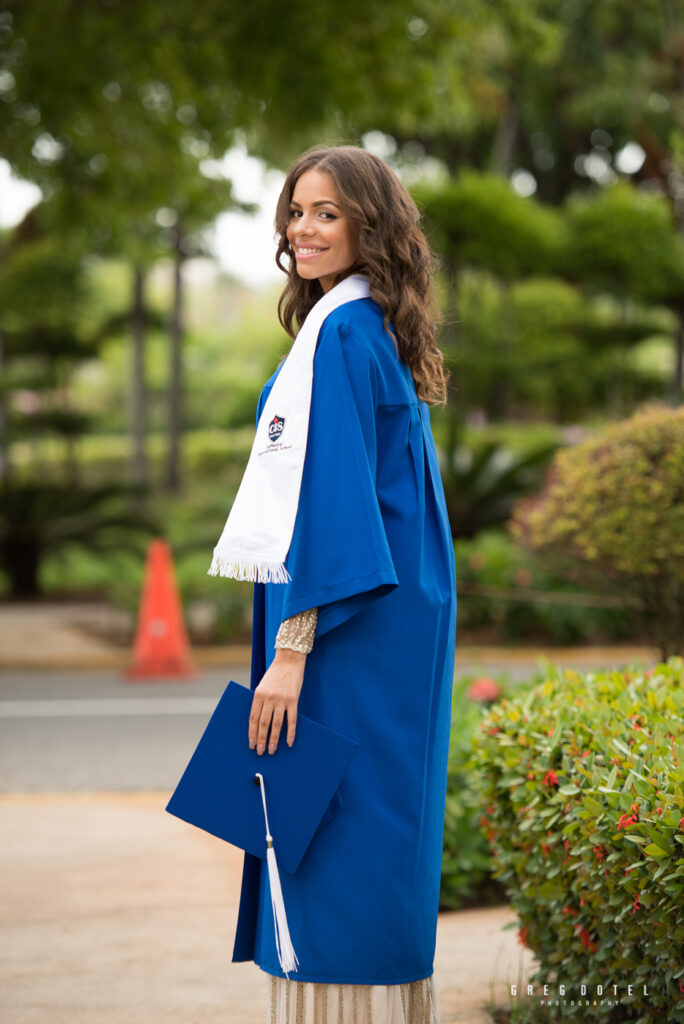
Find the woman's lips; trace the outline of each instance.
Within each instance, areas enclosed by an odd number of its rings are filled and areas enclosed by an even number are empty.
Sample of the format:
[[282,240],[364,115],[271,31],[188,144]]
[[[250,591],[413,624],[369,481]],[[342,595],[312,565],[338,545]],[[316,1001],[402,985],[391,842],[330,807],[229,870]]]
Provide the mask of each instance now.
[[308,247],[302,246],[304,247],[295,247],[295,256],[298,261],[307,261],[316,258],[327,250],[322,248]]

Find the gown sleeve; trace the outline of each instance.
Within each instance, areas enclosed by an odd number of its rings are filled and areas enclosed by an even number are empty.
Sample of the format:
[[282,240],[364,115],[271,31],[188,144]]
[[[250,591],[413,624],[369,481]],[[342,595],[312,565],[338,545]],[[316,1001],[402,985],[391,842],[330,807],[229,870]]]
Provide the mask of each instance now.
[[378,369],[371,342],[350,323],[333,313],[325,320],[320,332],[315,357],[307,446],[299,502],[291,544],[285,564],[292,579],[284,587],[282,620],[309,608],[318,607],[316,637],[326,633],[399,585],[392,558],[376,490],[377,451],[376,420]]

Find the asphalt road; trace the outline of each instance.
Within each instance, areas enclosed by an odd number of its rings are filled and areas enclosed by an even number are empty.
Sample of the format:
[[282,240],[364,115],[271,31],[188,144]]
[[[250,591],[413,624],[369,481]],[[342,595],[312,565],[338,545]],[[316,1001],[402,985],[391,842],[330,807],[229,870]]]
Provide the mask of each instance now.
[[0,673],[0,792],[139,791],[172,789],[176,784],[222,692],[230,679],[247,684],[250,670],[240,667],[206,670],[192,680],[145,683],[124,681],[119,673],[110,670],[18,671]]
[[[248,684],[250,670],[243,665],[206,669],[188,681],[127,682],[117,670],[0,670],[0,793],[100,791],[124,792],[174,789],[228,680]],[[526,678],[538,667],[538,658],[530,651],[525,658],[511,657],[502,648],[500,664],[489,660],[486,673],[504,672],[512,681]],[[613,665],[628,660],[609,648],[591,650],[593,664]],[[582,651],[567,649],[561,661],[566,665],[579,663]],[[475,659],[471,666],[457,665],[457,674],[477,668]]]

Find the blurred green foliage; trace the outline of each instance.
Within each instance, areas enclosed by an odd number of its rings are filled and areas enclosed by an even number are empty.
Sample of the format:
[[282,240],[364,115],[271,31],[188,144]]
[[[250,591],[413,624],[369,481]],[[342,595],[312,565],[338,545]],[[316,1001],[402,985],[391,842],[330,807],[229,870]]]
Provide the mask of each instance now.
[[454,545],[459,596],[457,636],[460,642],[481,639],[487,641],[569,644],[580,644],[634,641],[644,639],[635,630],[631,615],[619,602],[602,604],[600,596],[578,581],[546,569],[528,552],[501,531],[484,531],[472,540],[457,540]]
[[[257,296],[224,277],[183,290],[183,264],[207,249],[203,230],[224,210],[240,206],[216,162],[237,139],[278,167],[314,141],[360,142],[380,148],[414,188],[443,267],[438,281],[447,321],[441,341],[453,379],[449,405],[432,413],[454,533],[472,535],[504,520],[516,496],[537,486],[547,444],[575,442],[583,426],[627,415],[649,397],[681,402],[684,368],[684,281],[679,200],[684,172],[684,125],[678,89],[683,13],[671,4],[603,2],[524,0],[484,5],[474,0],[379,0],[350,6],[260,3],[226,14],[221,4],[137,4],[135,22],[120,18],[120,4],[87,6],[75,19],[68,1],[9,2],[0,9],[0,149],[17,172],[42,186],[44,201],[16,230],[0,236],[0,474],[18,482],[94,486],[131,479],[180,551],[220,525],[250,446],[258,390],[290,346],[275,320],[276,294]],[[579,608],[548,604],[546,624],[537,604],[472,596],[470,616],[497,621],[507,637],[547,629],[558,638],[592,636]],[[620,635],[620,610],[601,608],[595,619],[610,636]],[[519,569],[507,540],[486,535],[482,545],[497,543],[509,576]],[[67,556],[75,577],[96,577],[73,548]],[[543,420],[570,427],[566,435],[538,426]],[[55,578],[48,554],[45,580]]]
[[539,496],[519,502],[511,528],[514,538],[560,571],[570,572],[599,589],[616,591],[630,598],[641,626],[666,656],[681,650],[684,643],[684,408],[651,407],[621,423],[611,425],[596,438],[557,454],[546,484]]

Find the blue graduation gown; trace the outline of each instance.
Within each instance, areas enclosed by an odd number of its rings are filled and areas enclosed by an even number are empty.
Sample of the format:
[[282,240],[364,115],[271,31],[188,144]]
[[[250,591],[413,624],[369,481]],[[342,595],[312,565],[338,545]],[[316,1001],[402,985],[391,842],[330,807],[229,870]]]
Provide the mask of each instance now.
[[[340,788],[335,813],[320,827],[295,876],[280,872],[290,932],[299,963],[296,981],[394,985],[426,978],[433,970],[440,880],[456,620],[456,598],[453,548],[427,405],[418,399],[410,370],[400,361],[393,340],[384,329],[381,308],[370,298],[339,306],[324,322],[317,341],[307,448],[298,511],[286,565],[292,579],[286,584],[255,584],[251,686],[256,687],[274,656],[275,636],[282,620],[316,605],[319,610],[315,645],[307,658],[299,711],[360,743]],[[276,951],[267,871],[261,861],[246,853],[233,961],[254,960],[264,971],[282,977]],[[277,370],[261,391],[257,419],[277,374]]]

